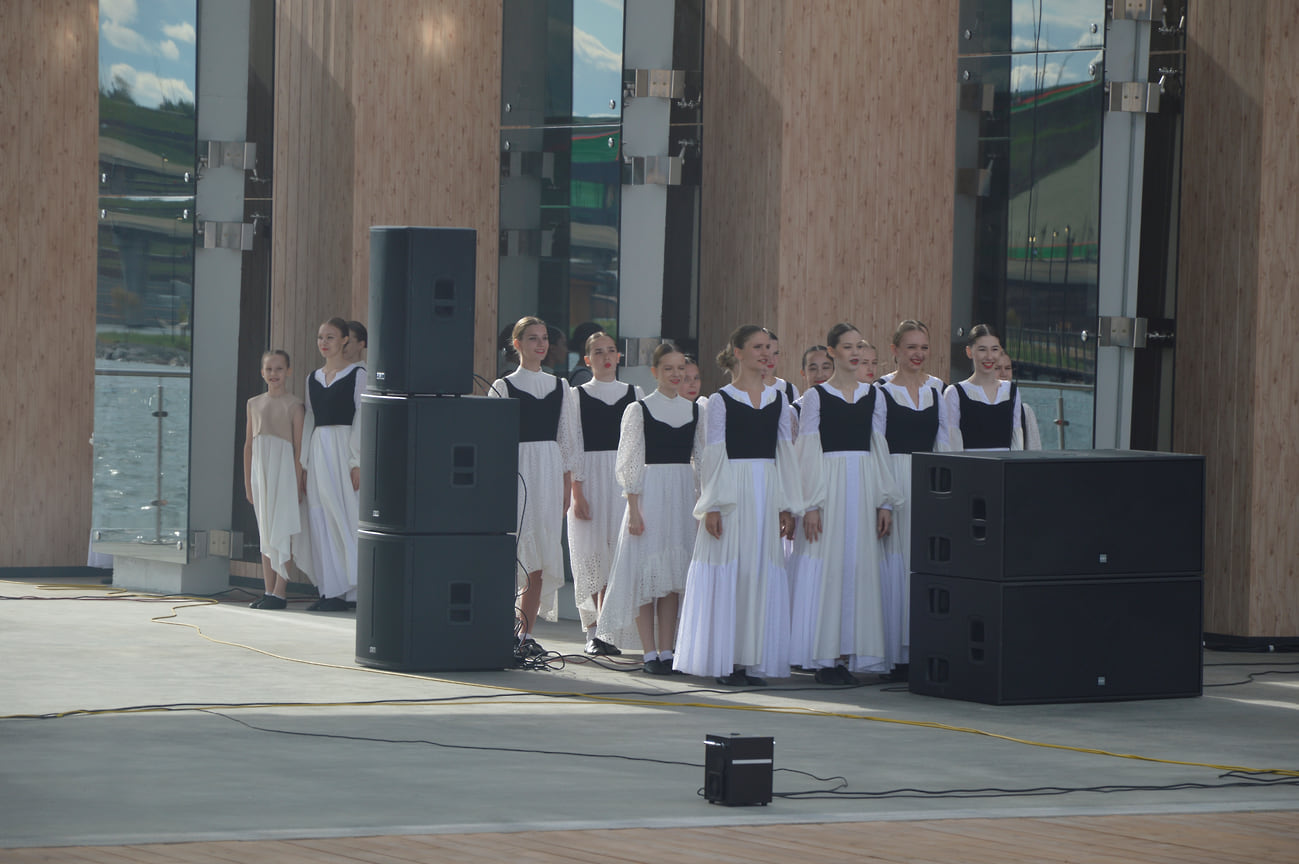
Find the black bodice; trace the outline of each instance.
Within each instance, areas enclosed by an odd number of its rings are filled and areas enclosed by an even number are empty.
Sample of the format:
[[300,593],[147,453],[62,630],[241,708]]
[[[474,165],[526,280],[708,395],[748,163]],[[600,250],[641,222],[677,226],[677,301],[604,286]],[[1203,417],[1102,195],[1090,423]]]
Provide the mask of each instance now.
[[617,449],[620,437],[621,419],[626,407],[635,401],[635,392],[632,385],[626,384],[626,394],[611,405],[591,395],[583,387],[578,387],[581,426],[583,437],[583,448],[585,452],[613,451]]
[[897,403],[882,385],[878,388],[886,401],[886,428],[885,437],[891,454],[934,451],[939,431],[939,402],[943,396],[937,387],[931,387],[934,397],[930,406],[922,410],[915,410]]
[[763,408],[753,408],[747,400],[741,401],[719,391],[726,404],[727,415],[725,427],[727,456],[731,459],[775,459],[781,412],[785,402],[779,396]]
[[674,427],[654,417],[643,401],[640,404],[644,422],[645,454],[645,464],[689,464],[692,455],[694,438],[699,416],[699,407],[697,403],[692,406],[693,410],[692,419],[679,427]]
[[1017,387],[1012,381],[1007,401],[991,405],[970,398],[960,384],[955,385],[960,403],[960,431],[965,449],[1010,449],[1016,419],[1013,411]]
[[851,404],[831,394],[821,385],[815,385],[819,395],[820,413],[819,433],[823,452],[870,451],[874,407],[878,388],[868,387],[868,394]]
[[519,443],[547,441],[557,441],[563,400],[563,383],[557,378],[554,389],[543,398],[534,397],[526,391],[515,387],[508,379],[504,379],[510,397],[520,400],[520,424]]
[[310,375],[308,389],[314,423],[315,427],[332,426],[348,426],[354,422],[356,408],[355,403],[356,377],[361,367],[354,367],[347,375],[335,379],[332,385],[327,386],[320,382],[315,374]]

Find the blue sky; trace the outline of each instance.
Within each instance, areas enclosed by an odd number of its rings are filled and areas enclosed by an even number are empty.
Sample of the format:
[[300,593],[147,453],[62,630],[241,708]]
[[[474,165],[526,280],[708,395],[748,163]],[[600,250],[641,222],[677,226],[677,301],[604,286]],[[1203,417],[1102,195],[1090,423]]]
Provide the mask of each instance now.
[[196,77],[196,0],[99,0],[99,78],[101,87],[107,87],[118,76],[129,83],[136,104],[155,107],[164,99],[193,102]]
[[[592,117],[618,115],[621,109],[622,54],[623,38],[623,0],[574,0],[573,9],[574,22],[573,43],[573,112],[575,116]],[[610,111],[609,99],[618,100],[618,110]]]

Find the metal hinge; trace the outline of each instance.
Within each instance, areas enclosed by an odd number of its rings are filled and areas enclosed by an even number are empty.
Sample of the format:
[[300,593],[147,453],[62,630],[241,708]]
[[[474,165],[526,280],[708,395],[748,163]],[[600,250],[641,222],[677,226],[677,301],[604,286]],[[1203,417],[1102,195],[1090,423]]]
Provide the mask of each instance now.
[[1112,20],[1123,20],[1154,21],[1156,16],[1154,12],[1155,0],[1114,0],[1110,8]]
[[1079,335],[1084,343],[1094,339],[1098,347],[1124,347],[1128,348],[1171,347],[1175,344],[1175,322],[1170,319],[1149,319],[1141,317],[1109,316],[1099,316],[1098,321],[1098,330],[1093,333],[1085,330]]
[[1158,113],[1160,109],[1161,88],[1158,83],[1142,82],[1121,82],[1116,81],[1107,83],[1107,110],[1117,112],[1142,113]]

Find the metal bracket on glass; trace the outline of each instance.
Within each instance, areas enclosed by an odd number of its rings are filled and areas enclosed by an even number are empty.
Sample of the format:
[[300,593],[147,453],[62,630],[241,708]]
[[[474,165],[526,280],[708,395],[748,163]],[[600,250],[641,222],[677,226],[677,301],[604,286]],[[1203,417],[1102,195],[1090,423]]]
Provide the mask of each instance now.
[[686,73],[681,70],[637,69],[624,69],[623,92],[624,100],[631,98],[651,98],[684,99]]
[[960,110],[973,113],[982,113],[993,114],[995,109],[995,85],[991,83],[970,82],[960,84],[959,97],[959,106]]
[[992,173],[991,168],[958,168],[956,175],[956,190],[957,194],[968,197],[990,197],[992,189]]
[[199,221],[197,231],[202,241],[202,247],[207,249],[222,248],[249,251],[253,249],[254,225],[249,223],[208,221]]
[[1114,112],[1145,113],[1160,113],[1161,84],[1146,82],[1123,82],[1115,81],[1107,83],[1107,110]]
[[627,156],[622,167],[622,185],[634,186],[643,185],[655,185],[674,186],[681,185],[682,175],[683,156],[656,155],[658,156]]
[[1098,329],[1094,334],[1084,330],[1080,335],[1084,343],[1094,338],[1098,347],[1150,348],[1161,347],[1172,347],[1175,342],[1174,320],[1168,319],[1148,319],[1143,317],[1101,316],[1098,320]]
[[200,158],[200,165],[208,168],[223,167],[232,167],[238,170],[248,171],[256,169],[256,144],[248,142],[218,141],[206,141],[205,145],[206,155]]
[[622,340],[622,351],[625,365],[629,367],[638,366],[651,366],[653,361],[653,352],[663,340],[657,336],[648,336],[644,337],[627,337]]
[[[1111,13],[1112,20],[1152,21],[1156,19],[1155,8],[1156,0],[1112,0]],[[1162,0],[1158,1],[1162,8]]]

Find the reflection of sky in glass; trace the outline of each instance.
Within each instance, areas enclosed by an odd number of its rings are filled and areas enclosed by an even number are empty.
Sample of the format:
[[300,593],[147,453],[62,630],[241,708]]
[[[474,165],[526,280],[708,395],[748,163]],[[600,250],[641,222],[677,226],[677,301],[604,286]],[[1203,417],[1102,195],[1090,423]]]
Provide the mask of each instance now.
[[1013,60],[1011,76],[1011,91],[1017,95],[1037,91],[1049,91],[1057,88],[1099,79],[1099,75],[1093,76],[1088,67],[1094,62],[1099,69],[1103,61],[1103,51],[1055,52],[1026,57],[1018,56]]
[[163,100],[193,103],[196,74],[196,0],[100,0],[99,80],[101,88],[111,88],[116,80],[129,86],[135,104],[156,108]]
[[609,108],[610,99],[621,103],[623,24],[623,0],[573,0],[573,116],[578,117],[599,117],[618,116],[619,110]]
[[[1012,0],[1012,20],[1011,51],[1018,53],[1023,52],[1065,50],[1104,46],[1105,0]],[[1093,24],[1098,25],[1095,34],[1090,30]]]

